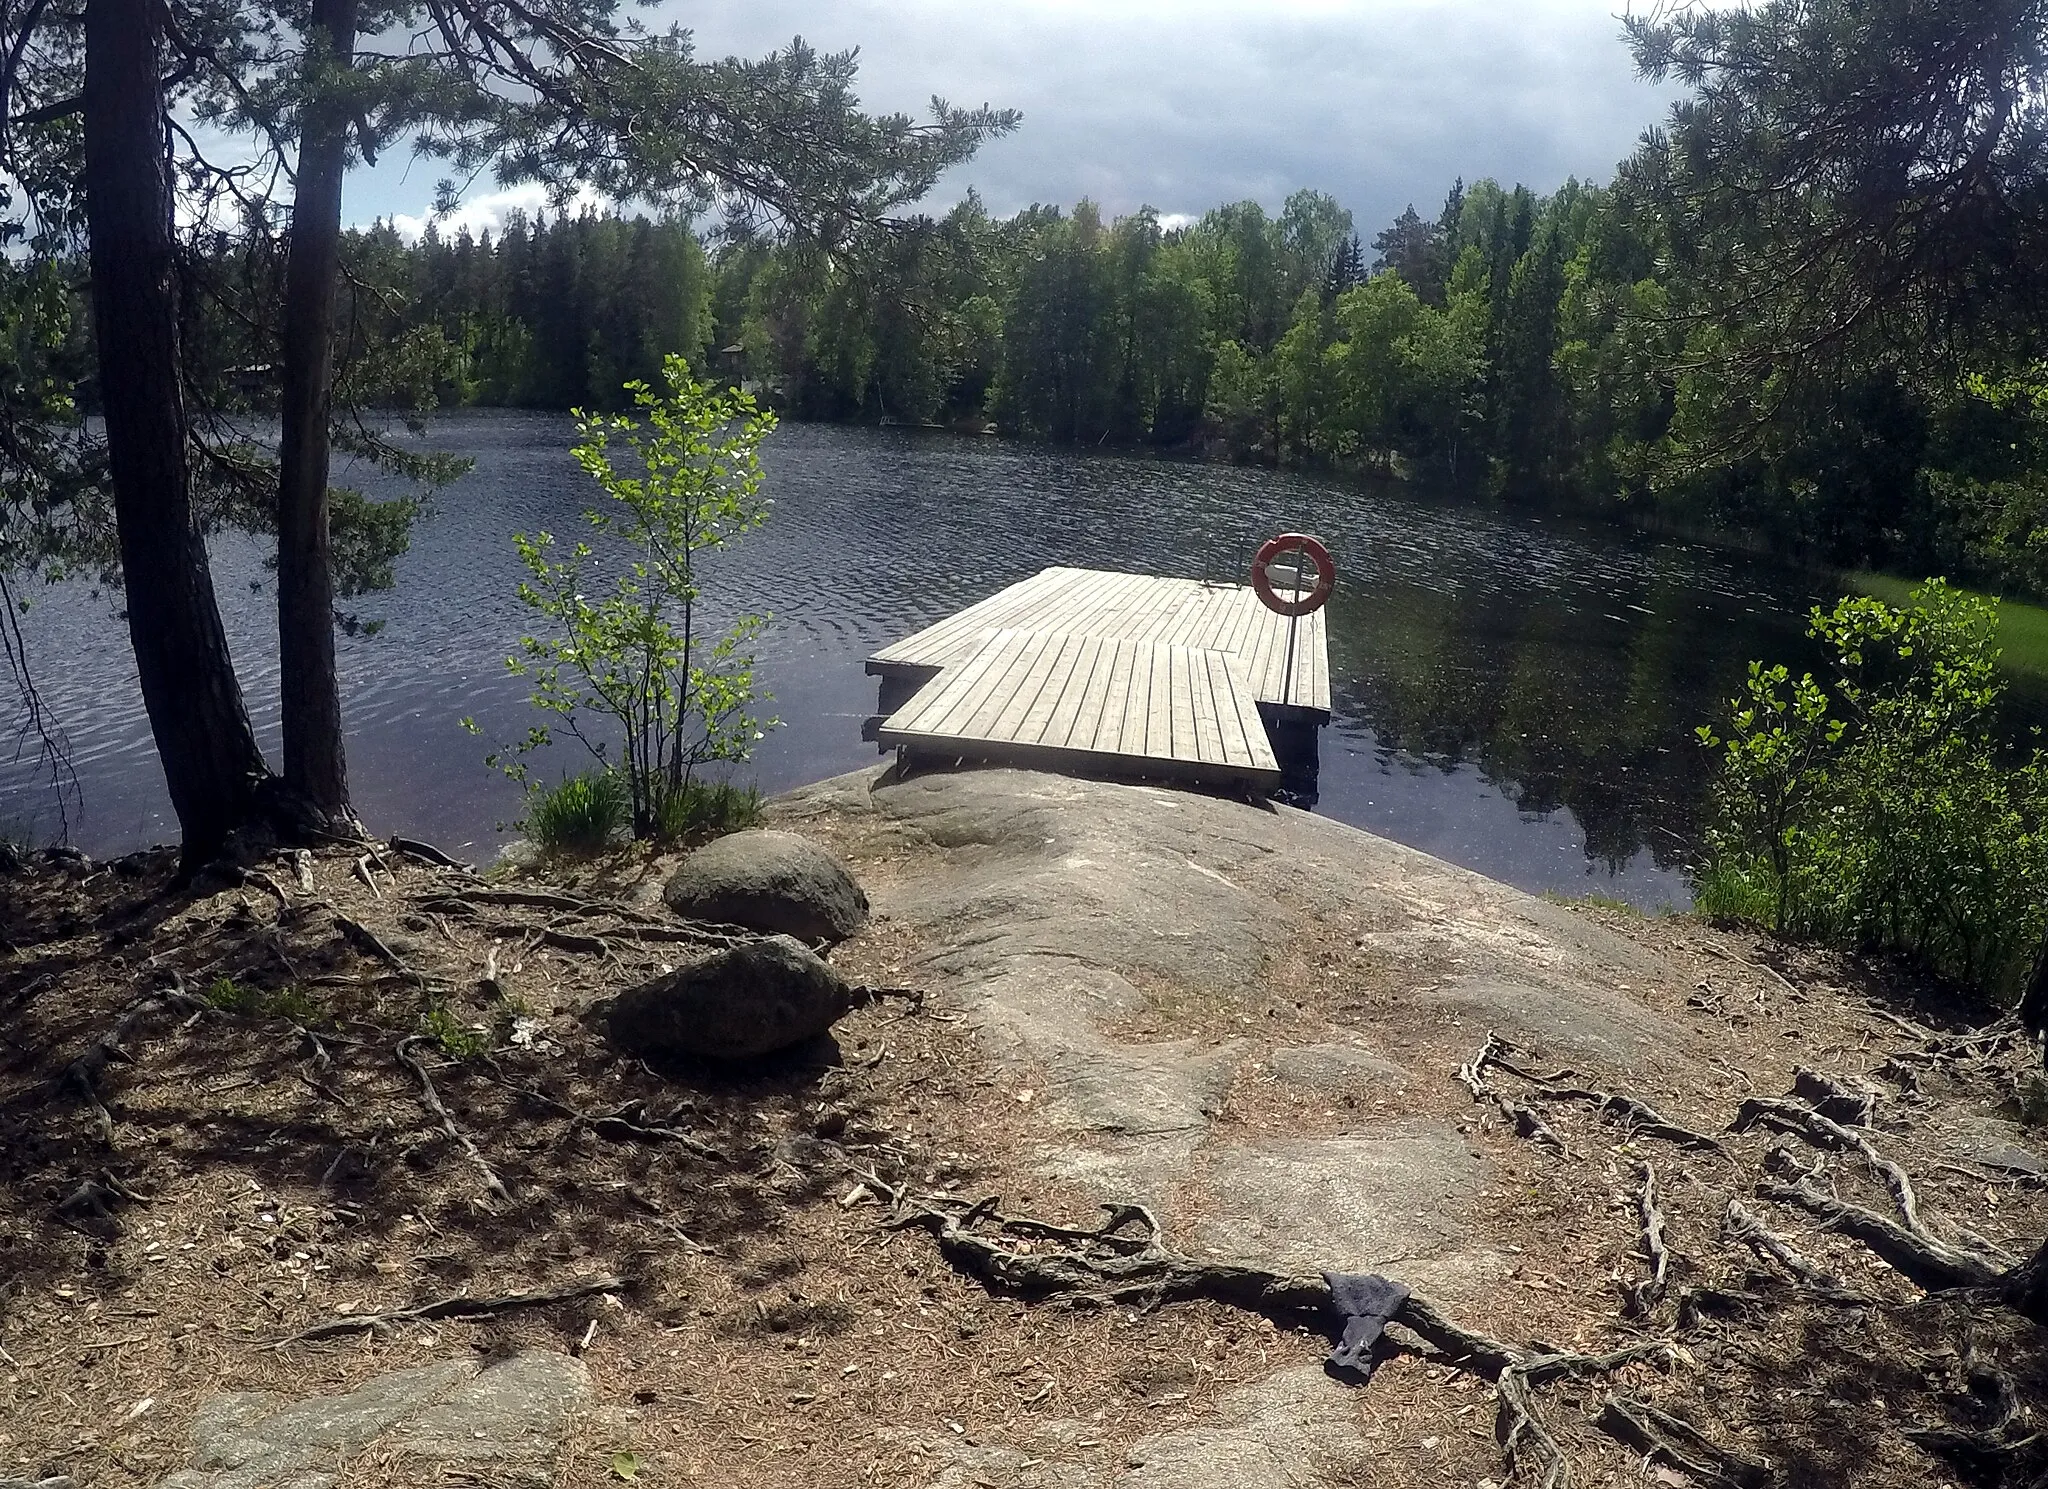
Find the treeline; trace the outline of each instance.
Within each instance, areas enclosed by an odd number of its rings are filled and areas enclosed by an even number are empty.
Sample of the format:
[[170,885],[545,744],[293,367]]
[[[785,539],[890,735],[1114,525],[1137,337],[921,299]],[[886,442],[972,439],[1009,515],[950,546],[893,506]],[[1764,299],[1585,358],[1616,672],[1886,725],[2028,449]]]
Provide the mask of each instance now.
[[474,238],[466,231],[446,236],[431,228],[410,245],[387,223],[351,235],[345,251],[351,263],[350,304],[364,340],[387,346],[412,339],[418,393],[439,403],[560,409],[619,406],[623,383],[659,380],[664,356],[679,352],[701,367],[710,330],[711,269],[699,236],[677,222],[589,213],[555,218],[513,216],[500,233]]
[[803,245],[739,241],[709,252],[685,225],[594,215],[511,221],[499,235],[429,234],[410,246],[385,227],[355,237],[364,281],[400,285],[412,324],[379,330],[382,345],[427,333],[438,401],[545,407],[615,403],[622,381],[652,375],[667,350],[752,383],[797,418],[983,427],[1034,440],[1190,450],[1241,460],[1373,469],[1455,484],[1526,505],[1570,504],[1684,530],[1716,531],[1825,562],[1964,575],[2014,591],[2048,591],[2048,546],[2035,537],[2048,500],[2043,410],[2025,385],[1978,374],[1929,385],[1881,356],[1776,374],[1767,390],[1729,378],[1725,329],[1706,313],[1722,292],[1675,269],[1668,218],[1643,190],[1570,184],[1548,197],[1486,181],[1454,187],[1431,219],[1409,210],[1365,244],[1346,210],[1324,194],[1298,191],[1277,216],[1244,202],[1171,224],[1149,209],[1108,222],[1090,203],[992,218],[977,198],[834,259]]

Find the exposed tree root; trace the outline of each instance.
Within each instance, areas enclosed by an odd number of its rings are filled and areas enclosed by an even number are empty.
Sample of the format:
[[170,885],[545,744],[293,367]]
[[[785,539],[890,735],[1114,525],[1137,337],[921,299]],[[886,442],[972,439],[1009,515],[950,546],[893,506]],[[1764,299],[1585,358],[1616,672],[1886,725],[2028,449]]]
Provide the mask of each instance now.
[[1889,1191],[1903,1223],[1894,1223],[1870,1211],[1821,1192],[1804,1173],[1790,1186],[1761,1184],[1758,1192],[1767,1198],[1799,1204],[1865,1243],[1883,1259],[1924,1288],[1982,1285],[2013,1269],[2016,1259],[1980,1241],[1969,1247],[1957,1247],[1935,1236],[1922,1220],[1915,1191],[1905,1171],[1880,1153],[1860,1131],[1842,1126],[1801,1101],[1752,1097],[1743,1103],[1734,1126],[1738,1131],[1760,1122],[1803,1137],[1824,1147],[1846,1150],[1859,1156]]
[[1859,1306],[1874,1304],[1877,1300],[1868,1294],[1848,1288],[1838,1277],[1822,1268],[1800,1253],[1737,1200],[1730,1198],[1722,1222],[1722,1236],[1747,1246],[1761,1259],[1774,1262],[1783,1269],[1807,1292],[1825,1301]]
[[96,1239],[105,1239],[120,1229],[119,1217],[114,1213],[114,1205],[133,1203],[147,1204],[150,1200],[111,1172],[103,1170],[99,1174],[86,1177],[55,1209],[60,1221],[71,1228]]
[[394,971],[424,990],[430,984],[427,976],[411,966],[372,930],[347,916],[334,911],[333,920],[344,938],[359,951],[382,962]]
[[415,902],[425,907],[442,909],[473,908],[482,906],[531,908],[581,916],[616,915],[626,918],[645,919],[627,907],[560,892],[528,889],[465,886],[454,890],[438,888],[415,898]]
[[611,946],[602,937],[565,931],[550,927],[543,927],[536,932],[539,942],[556,949],[575,954],[607,957],[611,956]]
[[[1516,1113],[1530,1110],[1503,1097],[1483,1080],[1487,1068],[1499,1068],[1531,1085],[1537,1100],[1573,1101],[1592,1105],[1608,1118],[1619,1120],[1629,1134],[1656,1138],[1684,1148],[1726,1155],[1719,1140],[1671,1122],[1652,1106],[1630,1095],[1561,1083],[1574,1072],[1561,1071],[1549,1076],[1538,1075],[1503,1058],[1515,1052],[1515,1046],[1491,1031],[1475,1060],[1460,1068],[1459,1079],[1480,1099],[1491,1099],[1522,1128]],[[1550,1134],[1559,1151],[1564,1151],[1562,1141]]]
[[261,870],[246,867],[242,872],[242,883],[262,889],[277,899],[281,910],[289,908],[292,902],[290,896],[283,886],[270,874]]
[[630,1290],[634,1284],[630,1278],[608,1274],[563,1288],[491,1298],[476,1298],[460,1295],[409,1308],[382,1313],[349,1315],[329,1320],[275,1343],[274,1349],[356,1332],[382,1330],[400,1323],[483,1317],[516,1310],[553,1305],[593,1296]]
[[1776,1481],[1770,1465],[1753,1461],[1716,1444],[1690,1424],[1648,1402],[1621,1393],[1608,1395],[1596,1424],[1610,1436],[1687,1475],[1694,1484],[1725,1489],[1759,1489]]
[[443,1129],[479,1170],[487,1190],[500,1201],[510,1203],[512,1197],[508,1188],[476,1145],[456,1123],[439,1096],[424,1064],[412,1054],[413,1047],[425,1041],[419,1036],[413,1036],[401,1041],[396,1049],[396,1058],[412,1072],[421,1089],[423,1103],[438,1120]]
[[1668,1365],[1673,1351],[1666,1340],[1640,1343],[1597,1356],[1566,1352],[1534,1351],[1504,1368],[1495,1382],[1498,1408],[1497,1435],[1510,1470],[1519,1473],[1527,1467],[1539,1489],[1563,1489],[1570,1481],[1569,1462],[1562,1448],[1535,1413],[1531,1388],[1547,1381],[1568,1377],[1607,1376],[1626,1365],[1654,1359]]
[[758,933],[703,924],[653,925],[633,923],[610,928],[606,934],[619,939],[645,943],[679,943],[700,945],[713,948],[727,948],[760,939]]
[[648,1120],[645,1102],[635,1100],[611,1113],[601,1114],[586,1113],[555,1098],[536,1088],[516,1083],[499,1072],[491,1077],[504,1088],[542,1108],[569,1119],[573,1128],[586,1128],[597,1135],[611,1140],[673,1145],[706,1160],[726,1164],[733,1162],[729,1155],[689,1133],[662,1122]]
[[173,986],[146,994],[132,1002],[123,1012],[111,1031],[95,1040],[82,1055],[70,1062],[59,1074],[54,1085],[59,1095],[76,1095],[93,1113],[96,1133],[104,1145],[113,1146],[114,1121],[100,1094],[100,1081],[109,1063],[135,1063],[125,1047],[149,1017],[165,1010],[184,1012],[196,1018],[211,1012],[210,1006],[185,992],[182,980],[173,975]]
[[1472,1060],[1458,1069],[1458,1078],[1471,1092],[1475,1099],[1493,1104],[1509,1122],[1519,1136],[1550,1148],[1561,1155],[1569,1156],[1569,1149],[1562,1139],[1535,1110],[1500,1093],[1484,1077],[1489,1064],[1497,1063],[1500,1055],[1514,1047],[1490,1031],[1486,1042]]
[[2010,1264],[1952,1247],[1921,1231],[1911,1230],[1864,1207],[1840,1199],[1819,1189],[1810,1177],[1802,1175],[1792,1182],[1759,1181],[1756,1191],[1762,1198],[1803,1207],[1830,1227],[1859,1240],[1884,1261],[1925,1291],[1996,1284],[2007,1272]]
[[1872,1093],[1851,1090],[1825,1074],[1803,1067],[1795,1067],[1793,1095],[1805,1101],[1822,1117],[1849,1126],[1868,1126],[1877,1099]]
[[1714,1138],[1669,1121],[1654,1108],[1632,1096],[1579,1087],[1545,1085],[1536,1093],[1540,1099],[1580,1101],[1596,1106],[1606,1116],[1619,1119],[1630,1136],[1652,1137],[1688,1149],[1725,1155],[1724,1146]]
[[[971,1203],[940,1196],[912,1196],[871,1172],[861,1172],[862,1184],[888,1200],[890,1229],[927,1229],[950,1265],[996,1292],[1075,1305],[1157,1307],[1171,1302],[1207,1301],[1244,1309],[1285,1324],[1328,1331],[1335,1321],[1330,1286],[1321,1274],[1287,1275],[1251,1265],[1198,1261],[1166,1249],[1155,1217],[1141,1205],[1106,1205],[1105,1223],[1093,1229],[1066,1227],[1003,1212],[995,1196]],[[1458,1324],[1426,1297],[1411,1292],[1389,1321],[1421,1340],[1433,1354],[1494,1383],[1498,1407],[1497,1435],[1507,1462],[1545,1489],[1561,1489],[1571,1479],[1566,1455],[1535,1411],[1534,1388],[1556,1379],[1607,1376],[1630,1364],[1649,1361],[1669,1366],[1674,1350],[1668,1339],[1647,1340],[1598,1356],[1538,1347],[1523,1351]]]
[[402,836],[393,836],[389,841],[391,851],[409,856],[433,866],[446,868],[470,875],[475,873],[474,866],[457,859],[431,843]]
[[1740,1132],[1760,1123],[1803,1137],[1823,1147],[1850,1151],[1860,1156],[1889,1191],[1908,1229],[1927,1235],[1919,1215],[1917,1197],[1904,1170],[1881,1155],[1862,1133],[1841,1125],[1805,1103],[1788,1099],[1750,1098],[1742,1102],[1733,1129]]
[[1637,1165],[1642,1182],[1636,1196],[1636,1204],[1642,1227],[1644,1252],[1650,1266],[1649,1278],[1625,1284],[1625,1311],[1633,1317],[1647,1317],[1664,1298],[1668,1282],[1669,1252],[1665,1242],[1665,1218],[1659,1205],[1654,1167],[1646,1161]]

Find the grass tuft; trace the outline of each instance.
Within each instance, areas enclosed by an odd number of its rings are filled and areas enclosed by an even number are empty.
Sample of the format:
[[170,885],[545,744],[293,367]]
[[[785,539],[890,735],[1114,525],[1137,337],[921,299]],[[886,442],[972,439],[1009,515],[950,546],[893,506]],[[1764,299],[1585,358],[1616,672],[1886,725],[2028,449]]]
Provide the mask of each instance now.
[[465,1023],[444,1004],[434,1003],[425,1009],[420,1020],[421,1033],[432,1041],[447,1055],[453,1058],[466,1058],[484,1054],[492,1048],[493,1040],[489,1030]]
[[203,997],[211,1006],[224,1012],[250,1017],[286,1019],[296,1024],[311,1026],[324,1022],[324,1012],[301,987],[267,989],[238,982],[230,976],[220,976],[205,990]]
[[661,803],[656,837],[666,845],[715,838],[753,826],[760,818],[761,797],[757,787],[739,787],[730,783],[693,780],[680,791],[672,793]]
[[594,854],[612,845],[630,826],[631,808],[625,781],[612,772],[599,769],[566,778],[553,788],[538,789],[524,826],[530,838],[544,851],[552,853]]
[[1759,876],[1731,866],[1711,864],[1693,871],[1694,913],[1710,922],[1726,924],[1735,923],[1767,927],[1776,922],[1777,898],[1775,887]]

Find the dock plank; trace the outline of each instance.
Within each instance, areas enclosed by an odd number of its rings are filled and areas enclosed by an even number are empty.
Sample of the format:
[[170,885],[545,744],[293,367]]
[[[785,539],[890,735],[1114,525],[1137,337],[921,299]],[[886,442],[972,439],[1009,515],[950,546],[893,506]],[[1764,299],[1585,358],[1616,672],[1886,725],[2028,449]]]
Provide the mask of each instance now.
[[1024,743],[1043,744],[1046,731],[1063,711],[1070,719],[1079,699],[1068,697],[1077,663],[1089,638],[1083,634],[1063,633],[1057,656],[1035,699],[1014,731],[1014,737]]
[[1038,644],[1035,653],[1028,647],[1026,653],[1031,658],[1027,669],[1020,668],[1020,682],[1002,708],[989,711],[970,731],[973,737],[992,740],[1016,740],[1023,721],[1032,708],[1057,662],[1063,644],[1069,639],[1064,632],[1032,633]]
[[1246,724],[1257,716],[1241,664],[1225,653],[1158,642],[1070,633],[1003,630],[990,637],[961,664],[945,670],[878,728],[880,741],[932,753],[1028,764],[1079,766],[1139,777],[1274,785],[1281,775],[1263,731]]
[[1086,638],[1085,649],[1075,668],[1079,691],[1073,708],[1061,719],[1057,719],[1041,738],[1041,742],[1065,748],[1089,747],[1100,720],[1102,704],[1107,692],[1106,679],[1097,674],[1113,664],[1116,643],[1113,639],[1095,635]]
[[1024,580],[875,653],[870,662],[907,664],[913,666],[942,666],[972,650],[983,633],[1009,627],[1010,617],[1028,612],[1035,605],[1080,582],[1091,571],[1054,567]]
[[[1008,668],[1015,662],[1017,654],[1029,643],[1032,632],[999,633],[987,648],[992,664],[969,685],[940,689],[934,684],[912,699],[905,709],[916,708],[918,699],[929,693],[939,693],[938,718],[923,721],[918,727],[932,734],[958,734],[963,732],[968,721],[1008,679]],[[966,673],[966,666],[941,673],[939,683],[949,682],[951,672]]]
[[1215,705],[1209,660],[1219,654],[1206,649],[1185,649],[1182,654],[1187,657],[1188,685],[1193,718],[1195,759],[1219,759],[1232,764],[1224,743]]
[[1100,709],[1098,726],[1090,747],[1094,753],[1111,756],[1121,753],[1125,722],[1135,663],[1135,643],[1113,637],[1109,643],[1113,649],[1112,663]]

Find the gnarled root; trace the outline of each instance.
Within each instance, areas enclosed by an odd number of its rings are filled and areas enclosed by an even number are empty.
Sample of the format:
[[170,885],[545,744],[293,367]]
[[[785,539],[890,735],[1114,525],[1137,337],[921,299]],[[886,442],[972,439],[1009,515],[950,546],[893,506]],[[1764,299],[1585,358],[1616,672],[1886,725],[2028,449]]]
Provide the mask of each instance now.
[[[1141,1205],[1107,1205],[1104,1223],[1092,1229],[1061,1226],[1004,1212],[995,1196],[971,1203],[935,1196],[914,1196],[865,1171],[861,1183],[889,1202],[889,1228],[929,1230],[949,1264],[994,1290],[1030,1298],[1086,1305],[1156,1307],[1170,1302],[1204,1300],[1252,1311],[1281,1323],[1327,1330],[1333,1321],[1331,1290],[1321,1274],[1290,1275],[1251,1265],[1197,1261],[1166,1249],[1156,1218]],[[1391,1317],[1391,1325],[1419,1338],[1435,1355],[1494,1383],[1498,1409],[1497,1435],[1508,1463],[1546,1489],[1561,1489],[1571,1478],[1566,1455],[1535,1411],[1534,1389],[1551,1380],[1611,1375],[1626,1365],[1652,1360],[1668,1367],[1675,1354],[1669,1340],[1654,1339],[1595,1356],[1534,1346],[1526,1352],[1454,1322],[1428,1298],[1412,1292]]]
[[1750,1460],[1716,1444],[1690,1424],[1648,1402],[1621,1393],[1607,1396],[1596,1424],[1610,1436],[1687,1475],[1693,1483],[1725,1489],[1759,1489],[1775,1481],[1771,1466]]
[[1760,1181],[1756,1192],[1763,1198],[1804,1208],[1832,1228],[1861,1241],[1880,1258],[1925,1291],[1994,1285],[2009,1271],[2008,1264],[1937,1241],[1923,1231],[1910,1229],[1870,1210],[1822,1191],[1808,1175],[1789,1182]]
[[412,1036],[400,1042],[396,1049],[396,1059],[410,1071],[421,1088],[422,1102],[438,1120],[443,1130],[479,1170],[487,1191],[500,1201],[509,1204],[512,1198],[510,1191],[477,1146],[458,1125],[438,1094],[424,1064],[412,1054],[413,1047],[423,1042],[421,1036]]
[[1799,1252],[1738,1201],[1731,1198],[1727,1204],[1721,1230],[1724,1238],[1748,1246],[1759,1258],[1773,1262],[1782,1268],[1808,1293],[1824,1301],[1856,1306],[1872,1304],[1877,1300],[1867,1294],[1848,1288],[1838,1277],[1822,1268]]
[[1636,1204],[1642,1227],[1643,1247],[1650,1269],[1649,1278],[1625,1284],[1625,1311],[1633,1317],[1647,1317],[1665,1295],[1668,1282],[1669,1252],[1665,1242],[1665,1218],[1659,1204],[1655,1170],[1651,1164],[1644,1162],[1637,1166],[1642,1181],[1636,1197]]
[[1499,1062],[1499,1057],[1514,1047],[1490,1031],[1485,1043],[1472,1060],[1459,1068],[1458,1078],[1472,1093],[1475,1099],[1492,1103],[1509,1122],[1519,1136],[1548,1147],[1560,1155],[1569,1156],[1569,1149],[1562,1139],[1533,1108],[1509,1098],[1492,1087],[1484,1077],[1488,1066]]

